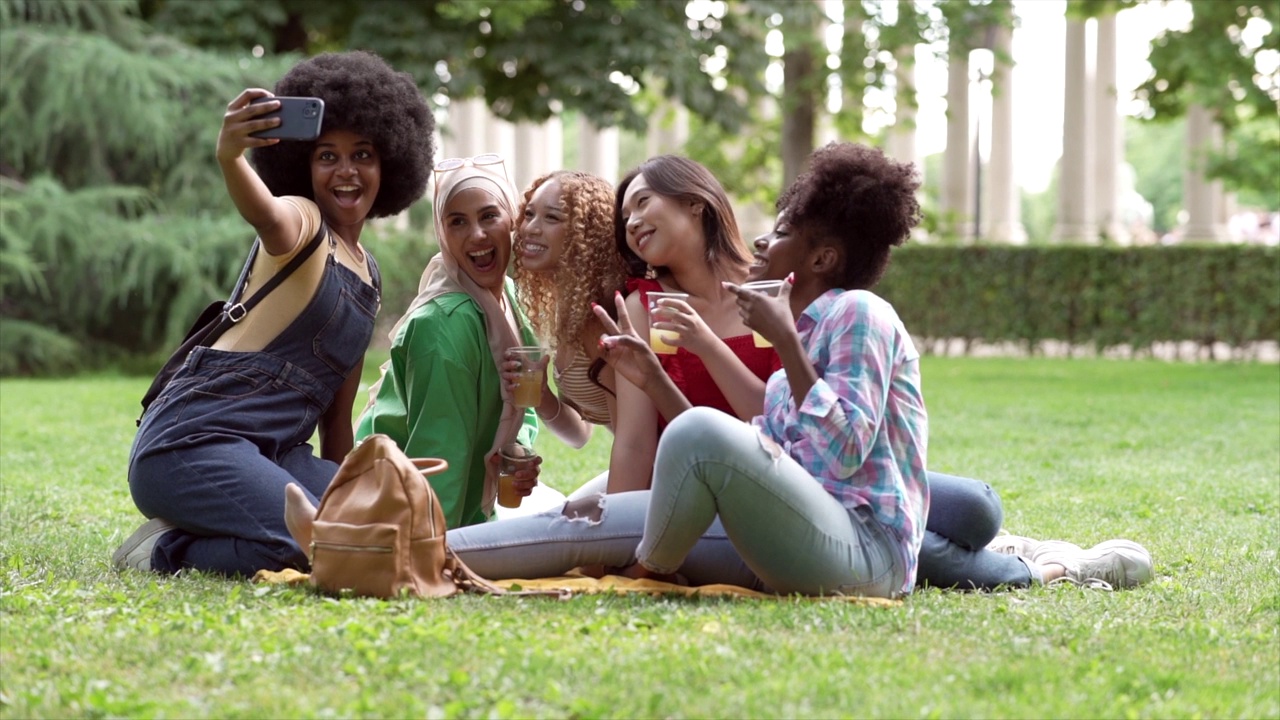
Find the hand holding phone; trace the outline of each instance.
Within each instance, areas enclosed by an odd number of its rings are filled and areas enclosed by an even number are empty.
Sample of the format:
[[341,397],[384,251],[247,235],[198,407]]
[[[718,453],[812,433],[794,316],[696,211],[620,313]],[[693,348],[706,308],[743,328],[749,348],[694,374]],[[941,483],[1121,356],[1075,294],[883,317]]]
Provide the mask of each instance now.
[[277,110],[261,115],[260,119],[279,117],[282,122],[276,127],[251,133],[252,138],[274,138],[284,140],[314,140],[320,135],[323,120],[324,104],[323,99],[312,97],[261,97],[251,101],[251,105],[274,100],[281,104]]

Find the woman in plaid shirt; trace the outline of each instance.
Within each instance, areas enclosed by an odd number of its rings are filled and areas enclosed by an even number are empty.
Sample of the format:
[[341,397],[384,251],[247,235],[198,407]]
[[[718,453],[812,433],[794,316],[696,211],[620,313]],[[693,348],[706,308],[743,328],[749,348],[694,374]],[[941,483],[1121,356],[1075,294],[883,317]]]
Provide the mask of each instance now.
[[[911,166],[893,162],[874,149],[852,145],[831,145],[813,155],[811,169],[782,194],[778,223],[752,271],[752,279],[787,279],[777,300],[727,283],[738,296],[745,323],[776,346],[784,368],[767,382],[763,414],[749,424],[706,408],[694,408],[657,367],[627,323],[603,343],[610,363],[650,395],[671,424],[660,440],[644,536],[637,552],[639,564],[654,574],[674,573],[717,515],[742,559],[767,586],[781,593],[826,594],[837,593],[889,597],[909,593],[916,579],[916,561],[930,501],[926,474],[927,416],[920,387],[919,354],[890,304],[870,292],[888,264],[890,248],[903,242],[920,218],[915,193],[919,183]],[[810,214],[827,212],[839,205],[842,233],[828,233]],[[598,309],[607,328],[612,322]]]

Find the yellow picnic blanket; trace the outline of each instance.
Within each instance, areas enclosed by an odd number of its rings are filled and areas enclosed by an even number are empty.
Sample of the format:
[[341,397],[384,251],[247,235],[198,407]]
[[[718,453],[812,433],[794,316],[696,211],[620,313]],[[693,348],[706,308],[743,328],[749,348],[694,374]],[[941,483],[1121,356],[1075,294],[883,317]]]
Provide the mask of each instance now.
[[[508,579],[492,581],[496,586],[510,590],[558,591],[564,594],[641,594],[658,595],[676,594],[694,597],[731,597],[761,599],[786,600],[799,597],[767,594],[734,585],[718,584],[688,587],[649,579],[635,579],[613,575],[608,575],[598,579],[581,575],[572,574],[559,577],[531,579]],[[307,583],[310,575],[289,569],[277,572],[264,570],[258,571],[252,580],[257,583],[286,584],[293,585]],[[824,596],[820,597],[803,597],[799,599],[818,601],[833,601],[877,607],[893,607],[901,604],[901,600],[847,596]]]

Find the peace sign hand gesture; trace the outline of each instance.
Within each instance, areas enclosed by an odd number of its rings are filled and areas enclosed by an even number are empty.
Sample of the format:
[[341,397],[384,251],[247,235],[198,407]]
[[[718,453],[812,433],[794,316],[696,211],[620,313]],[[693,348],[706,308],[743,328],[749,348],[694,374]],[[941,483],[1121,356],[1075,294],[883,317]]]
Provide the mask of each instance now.
[[623,296],[618,291],[614,296],[619,321],[615,323],[602,306],[593,303],[593,312],[606,331],[600,338],[601,354],[617,373],[645,392],[652,381],[664,373],[656,355],[647,341],[638,334],[631,323]]

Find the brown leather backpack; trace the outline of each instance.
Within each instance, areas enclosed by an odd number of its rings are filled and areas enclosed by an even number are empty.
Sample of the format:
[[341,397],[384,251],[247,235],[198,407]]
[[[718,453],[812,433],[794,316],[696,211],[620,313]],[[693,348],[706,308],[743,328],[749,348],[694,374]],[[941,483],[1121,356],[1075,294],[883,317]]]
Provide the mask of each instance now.
[[285,516],[291,535],[308,553],[312,566],[310,584],[325,592],[389,598],[405,592],[418,597],[447,597],[464,590],[499,594],[504,591],[472,573],[446,546],[444,517],[437,498],[426,477],[447,470],[447,462],[441,459],[409,459],[389,437],[380,434],[367,437],[348,454],[316,509],[297,485],[287,486]]

